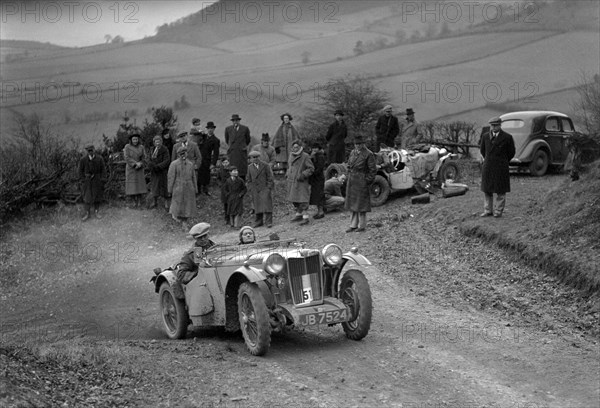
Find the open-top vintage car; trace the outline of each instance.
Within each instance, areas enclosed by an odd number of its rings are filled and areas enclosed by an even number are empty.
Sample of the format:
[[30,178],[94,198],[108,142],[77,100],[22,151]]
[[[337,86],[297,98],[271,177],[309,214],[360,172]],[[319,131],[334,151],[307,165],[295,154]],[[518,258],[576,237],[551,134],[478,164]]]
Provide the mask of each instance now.
[[364,271],[375,267],[355,247],[345,254],[336,244],[328,244],[320,250],[308,248],[303,243],[292,240],[269,240],[246,245],[224,246],[219,244],[202,254],[201,248],[196,251],[195,261],[199,266],[199,274],[184,287],[185,301],[175,297],[172,287],[175,277],[174,267],[163,270],[157,269],[152,279],[159,297],[160,312],[168,338],[177,339],[185,337],[189,324],[196,326],[223,326],[228,331],[241,330],[247,347],[253,355],[263,355],[269,350],[272,332],[282,332],[295,326],[332,325],[341,324],[347,337],[354,340],[360,340],[366,336],[370,328],[372,309],[371,293]]
[[[459,168],[454,159],[458,156],[443,148],[437,146],[425,145],[424,151],[412,150],[400,150],[384,147],[376,154],[377,166],[377,174],[370,188],[370,202],[373,207],[384,205],[390,194],[415,188],[421,193],[425,193],[431,182],[441,184],[447,180],[457,181],[460,177]],[[325,178],[330,178],[334,175],[347,172],[346,163],[332,164],[327,168]]]

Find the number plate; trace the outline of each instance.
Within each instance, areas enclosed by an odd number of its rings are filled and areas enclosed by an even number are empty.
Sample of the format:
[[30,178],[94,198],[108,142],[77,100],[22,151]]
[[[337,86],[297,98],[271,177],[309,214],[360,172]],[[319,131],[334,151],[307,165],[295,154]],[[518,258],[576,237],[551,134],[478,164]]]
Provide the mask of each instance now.
[[348,321],[346,308],[341,310],[330,311],[324,312],[319,312],[303,315],[300,318],[299,324],[305,326],[323,324],[330,324]]

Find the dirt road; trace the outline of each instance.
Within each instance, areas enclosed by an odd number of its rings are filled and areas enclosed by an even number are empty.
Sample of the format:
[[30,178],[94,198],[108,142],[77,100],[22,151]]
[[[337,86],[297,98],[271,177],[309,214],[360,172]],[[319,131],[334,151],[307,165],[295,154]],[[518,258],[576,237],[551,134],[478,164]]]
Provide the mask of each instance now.
[[[272,229],[283,237],[293,234],[318,246],[335,241],[346,250],[354,245],[377,265],[380,271],[368,275],[375,306],[370,334],[360,342],[347,340],[340,326],[297,331],[274,337],[268,354],[261,358],[249,355],[240,336],[216,330],[192,330],[184,341],[169,341],[163,333],[158,312],[157,297],[148,281],[153,268],[175,261],[189,244],[180,233],[151,225],[152,213],[117,208],[108,220],[90,222],[80,242],[95,242],[96,257],[83,274],[63,276],[59,273],[31,283],[22,296],[6,293],[2,299],[2,345],[5,376],[0,394],[8,406],[27,400],[31,406],[54,406],[265,407],[495,407],[499,408],[598,407],[598,342],[547,316],[548,325],[531,324],[514,310],[498,308],[487,309],[470,300],[468,291],[487,291],[477,276],[518,270],[523,276],[540,275],[491,247],[465,238],[454,228],[442,228],[429,220],[426,213],[408,205],[408,198],[401,197],[371,213],[369,229],[365,234],[344,234],[342,226],[347,224],[347,214],[334,213],[300,231],[291,232],[286,221]],[[93,350],[101,364],[95,364],[78,355],[56,370],[55,348],[70,350]],[[37,348],[39,357],[18,368],[20,342]],[[489,293],[510,292],[513,283],[490,283]],[[221,232],[213,238],[218,242],[236,242],[238,232]],[[29,387],[6,378],[28,377]],[[90,386],[103,370],[107,379]],[[50,389],[35,387],[37,378]],[[439,273],[445,273],[448,280],[438,281]],[[274,232],[260,228],[258,234]]]

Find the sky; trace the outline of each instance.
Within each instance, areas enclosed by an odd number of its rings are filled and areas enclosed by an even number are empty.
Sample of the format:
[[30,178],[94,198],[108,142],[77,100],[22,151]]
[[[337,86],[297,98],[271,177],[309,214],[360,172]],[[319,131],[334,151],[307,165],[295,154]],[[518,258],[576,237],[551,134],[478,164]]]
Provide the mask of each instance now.
[[11,1],[3,0],[0,4],[1,13],[0,28],[0,38],[4,40],[26,40],[44,42],[71,47],[82,47],[106,42],[105,35],[115,36],[119,35],[127,41],[135,40],[154,35],[158,26],[175,21],[180,18],[196,12],[213,3],[215,1],[193,1],[189,0],[159,1],[79,1],[75,0],[53,1]]

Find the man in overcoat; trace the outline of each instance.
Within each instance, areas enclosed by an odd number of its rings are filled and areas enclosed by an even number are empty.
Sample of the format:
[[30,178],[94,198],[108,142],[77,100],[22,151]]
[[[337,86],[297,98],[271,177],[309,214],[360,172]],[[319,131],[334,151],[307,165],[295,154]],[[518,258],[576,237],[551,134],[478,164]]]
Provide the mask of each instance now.
[[247,177],[246,182],[253,201],[253,207],[255,211],[255,219],[254,228],[264,225],[268,228],[272,227],[272,218],[273,208],[272,191],[274,187],[274,181],[272,169],[269,164],[261,160],[259,152],[252,150],[249,155],[250,164],[248,166]]
[[187,149],[181,145],[177,152],[178,157],[175,161],[171,162],[167,175],[168,179],[168,190],[172,197],[170,208],[169,212],[174,220],[179,221],[182,219],[184,226],[187,225],[187,219],[196,216],[197,212],[196,203],[197,185],[196,172],[193,164],[187,157]]
[[400,130],[398,118],[392,114],[392,105],[386,105],[383,110],[384,114],[380,116],[375,127],[376,139],[376,151],[378,152],[382,143],[388,147],[393,147],[395,139],[399,134]]
[[371,211],[370,196],[370,186],[373,182],[377,173],[375,155],[366,147],[364,138],[358,134],[354,139],[355,148],[351,152],[348,162],[348,178],[346,194],[345,208],[352,212],[351,223],[350,228],[345,232],[363,232],[366,228],[366,213]]
[[340,110],[336,110],[334,114],[335,120],[329,127],[326,135],[328,163],[343,163],[345,160],[345,141],[348,133],[346,124],[343,119],[344,113]]
[[214,130],[216,127],[212,121],[209,121],[206,126],[207,133],[202,132],[199,139],[199,144],[198,144],[202,159],[202,161],[198,171],[198,189],[200,193],[204,192],[205,194],[210,196],[209,187],[211,176],[211,169],[215,167],[219,156],[220,145],[220,141],[214,134]]
[[313,218],[316,219],[324,218],[325,195],[324,197],[325,171],[325,156],[320,143],[316,142],[312,144],[311,160],[315,168],[313,174],[309,177],[310,191],[310,196],[309,205],[313,205],[317,207],[317,212]]
[[178,136],[178,142],[174,146],[172,150],[171,160],[172,162],[178,159],[178,151],[180,147],[186,148],[187,154],[187,159],[193,163],[194,169],[198,170],[201,165],[202,161],[202,157],[199,149],[197,144],[193,142],[188,140],[189,138],[188,132],[181,132]]
[[103,159],[100,155],[96,154],[94,146],[90,144],[86,148],[86,155],[81,158],[79,165],[79,174],[81,182],[81,190],[85,213],[82,218],[82,221],[86,221],[91,215],[91,209],[93,205],[96,218],[101,218],[99,211],[99,205],[103,198],[104,181],[104,177],[106,173],[105,164]]
[[295,216],[291,221],[293,222],[300,221],[300,225],[305,225],[309,223],[309,217],[307,210],[309,206],[310,190],[309,177],[314,173],[314,166],[308,154],[304,152],[300,141],[297,140],[292,143],[292,151],[288,162],[287,177],[287,184],[288,192],[287,199],[294,205],[296,212]]
[[403,149],[404,149],[413,145],[421,142],[421,136],[419,124],[415,118],[415,111],[411,108],[406,108],[406,118],[405,122],[402,127],[401,137],[396,139],[395,144]]
[[168,196],[169,196],[167,184],[167,175],[170,164],[171,163],[169,151],[163,144],[163,139],[160,135],[156,135],[153,139],[153,143],[154,145],[151,151],[148,166],[151,173],[151,178],[150,187],[152,198],[149,208],[153,208],[157,206],[157,201],[158,197],[163,197],[165,209],[169,210]]
[[225,142],[228,146],[227,152],[230,163],[238,169],[239,177],[245,180],[248,164],[248,146],[251,140],[249,128],[240,124],[241,118],[238,114],[233,114],[231,120],[233,124],[225,129]]
[[[510,191],[509,163],[515,154],[515,147],[513,137],[509,133],[505,132],[501,129],[501,120],[498,116],[489,120],[490,128],[490,132],[483,134],[480,143],[480,152],[483,158],[482,177],[481,189],[484,194],[484,212],[480,215],[483,217],[492,216],[497,217],[501,217],[505,207],[505,194]],[[496,195],[496,202],[494,207],[493,198],[494,192]]]

